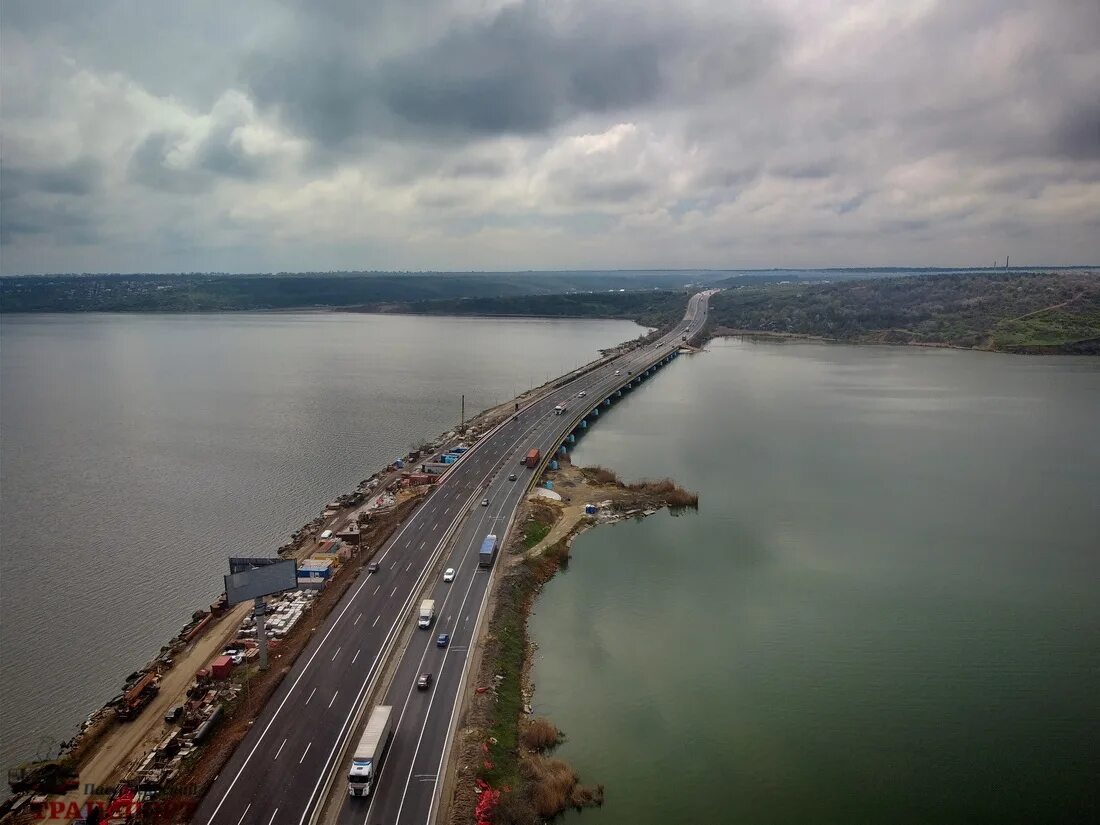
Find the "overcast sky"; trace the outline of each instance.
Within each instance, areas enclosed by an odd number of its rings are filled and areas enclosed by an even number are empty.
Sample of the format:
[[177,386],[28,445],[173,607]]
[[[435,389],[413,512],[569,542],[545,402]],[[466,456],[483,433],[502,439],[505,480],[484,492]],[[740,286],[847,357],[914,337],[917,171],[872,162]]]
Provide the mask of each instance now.
[[0,15],[0,267],[4,273],[329,270],[338,269],[499,269],[929,265],[987,265],[1010,254],[1014,264],[1100,263],[1100,3],[1096,0],[670,0],[345,0],[338,2],[3,0]]

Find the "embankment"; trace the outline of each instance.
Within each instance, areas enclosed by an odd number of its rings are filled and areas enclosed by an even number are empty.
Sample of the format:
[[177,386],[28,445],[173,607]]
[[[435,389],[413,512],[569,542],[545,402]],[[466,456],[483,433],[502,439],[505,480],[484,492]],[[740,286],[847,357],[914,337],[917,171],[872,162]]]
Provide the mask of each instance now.
[[[642,517],[665,507],[678,511],[697,508],[699,497],[667,479],[624,484],[606,467],[576,468],[566,460],[550,475],[563,499],[559,502],[536,496],[522,504],[492,598],[492,610],[474,689],[468,699],[452,762],[454,792],[447,821],[454,825],[476,822],[503,825],[533,825],[569,809],[604,804],[604,786],[585,786],[569,764],[549,754],[564,736],[549,720],[530,717],[534,686],[529,678],[534,649],[527,632],[528,618],[539,591],[569,560],[573,538],[590,527],[631,517]],[[586,513],[583,501],[598,502],[595,513]]]

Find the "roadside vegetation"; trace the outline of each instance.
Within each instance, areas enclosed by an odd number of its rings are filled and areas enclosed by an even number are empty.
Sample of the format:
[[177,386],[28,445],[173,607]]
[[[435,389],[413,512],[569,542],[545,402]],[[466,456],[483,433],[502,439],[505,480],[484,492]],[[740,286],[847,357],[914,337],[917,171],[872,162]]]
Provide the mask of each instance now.
[[1069,271],[1040,274],[936,274],[833,283],[744,286],[723,291],[711,298],[709,320],[718,334],[733,332],[810,336],[849,342],[936,345],[1027,353],[1100,352],[1100,275]]
[[654,500],[676,512],[684,508],[698,509],[699,496],[678,486],[670,479],[646,480],[630,483],[623,482],[614,471],[601,466],[578,468],[587,480],[596,484],[615,486],[631,493],[635,493],[644,500]]

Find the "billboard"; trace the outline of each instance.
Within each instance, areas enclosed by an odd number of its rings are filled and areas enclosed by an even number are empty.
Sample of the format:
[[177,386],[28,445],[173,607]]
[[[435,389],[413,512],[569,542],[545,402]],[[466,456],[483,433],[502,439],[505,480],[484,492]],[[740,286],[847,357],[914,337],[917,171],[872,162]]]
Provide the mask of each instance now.
[[293,560],[287,560],[279,558],[238,558],[229,558],[230,573],[224,577],[227,601],[231,605],[259,597],[297,588],[297,563]]

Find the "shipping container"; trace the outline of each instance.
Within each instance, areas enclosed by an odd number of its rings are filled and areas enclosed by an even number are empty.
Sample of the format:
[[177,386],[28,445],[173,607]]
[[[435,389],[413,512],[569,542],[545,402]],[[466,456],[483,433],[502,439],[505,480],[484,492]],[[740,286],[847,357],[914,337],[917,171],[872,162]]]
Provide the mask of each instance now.
[[224,679],[228,677],[233,667],[233,662],[231,657],[223,655],[216,658],[211,665],[211,673],[214,679]]

